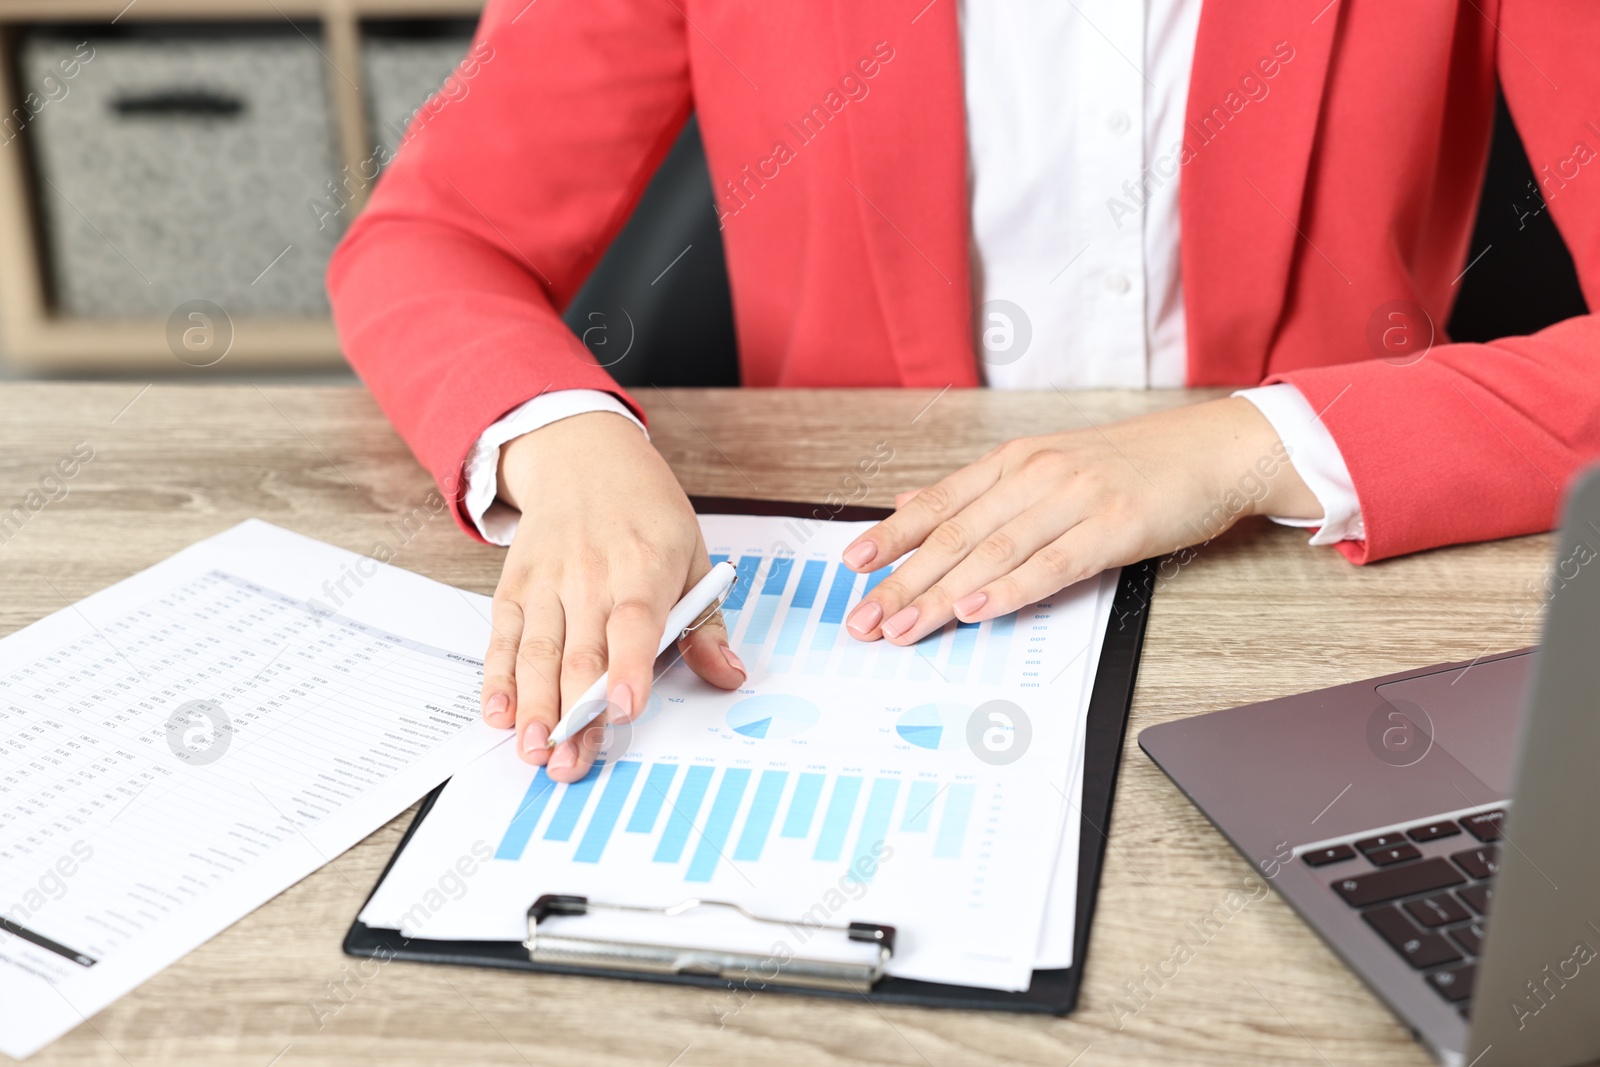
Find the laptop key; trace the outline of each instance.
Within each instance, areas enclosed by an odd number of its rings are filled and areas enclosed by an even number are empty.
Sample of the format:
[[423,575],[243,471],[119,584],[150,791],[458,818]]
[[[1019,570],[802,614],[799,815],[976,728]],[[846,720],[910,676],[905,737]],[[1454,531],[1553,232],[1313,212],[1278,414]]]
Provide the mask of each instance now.
[[1407,839],[1402,832],[1391,832],[1356,841],[1354,845],[1357,850],[1363,853],[1368,853],[1382,849],[1389,849],[1404,843]]
[[1419,931],[1396,906],[1390,905],[1362,912],[1362,918],[1415,968],[1422,969],[1460,960],[1462,956],[1456,948],[1441,935]]
[[1419,858],[1421,853],[1413,844],[1403,843],[1394,847],[1379,849],[1367,853],[1367,858],[1376,866],[1383,867],[1413,859]]
[[1332,888],[1352,907],[1364,907],[1463,884],[1467,880],[1455,867],[1442,857],[1434,857],[1418,863],[1409,863],[1353,876],[1331,883]]
[[1460,833],[1460,829],[1455,822],[1448,820],[1442,820],[1421,826],[1413,827],[1408,831],[1408,835],[1412,841],[1423,842],[1456,835]]
[[1460,966],[1445,968],[1427,975],[1425,980],[1450,1003],[1460,1003],[1471,998],[1475,976],[1475,964],[1468,963]]
[[1467,953],[1472,956],[1481,956],[1482,941],[1484,936],[1484,927],[1480,921],[1449,931],[1451,938]]
[[1498,850],[1496,846],[1482,846],[1475,849],[1470,849],[1450,855],[1452,860],[1473,878],[1481,880],[1491,878],[1498,870]]
[[1456,895],[1474,911],[1479,915],[1487,915],[1493,898],[1493,886],[1488,884],[1474,884],[1456,890]]
[[1471,916],[1467,909],[1448,894],[1439,894],[1405,902],[1404,909],[1421,925],[1432,928],[1454,923],[1467,921]]
[[1502,837],[1501,832],[1505,814],[1505,810],[1495,810],[1466,817],[1460,820],[1462,826],[1481,842],[1489,843],[1497,841]]
[[1352,858],[1357,854],[1350,845],[1341,844],[1302,854],[1301,858],[1309,866],[1318,867]]

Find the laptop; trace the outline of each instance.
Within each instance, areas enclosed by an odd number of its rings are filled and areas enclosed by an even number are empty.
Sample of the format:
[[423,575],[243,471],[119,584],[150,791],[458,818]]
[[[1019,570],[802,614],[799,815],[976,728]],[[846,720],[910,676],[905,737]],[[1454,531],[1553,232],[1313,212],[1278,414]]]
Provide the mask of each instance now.
[[1459,663],[1439,665],[1156,725],[1140,733],[1140,746],[1441,1063],[1455,1067],[1566,1067],[1600,1059],[1600,467],[1583,476],[1569,498],[1558,550],[1545,589],[1550,596],[1540,647]]

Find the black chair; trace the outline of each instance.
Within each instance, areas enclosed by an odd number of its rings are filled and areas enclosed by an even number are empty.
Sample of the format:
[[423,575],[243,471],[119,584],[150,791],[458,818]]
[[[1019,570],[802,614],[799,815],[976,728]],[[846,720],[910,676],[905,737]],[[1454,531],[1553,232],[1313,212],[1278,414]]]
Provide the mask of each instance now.
[[634,213],[566,311],[565,320],[618,382],[629,389],[648,386],[737,386],[740,382],[730,292],[711,185],[696,122],[692,118],[650,183]]
[[[622,385],[629,386],[738,386],[737,350],[726,269],[711,187],[696,123],[692,119],[647,189],[637,209],[564,315],[567,322]],[[1587,310],[1568,250],[1536,191],[1532,169],[1502,98],[1497,101],[1492,150],[1469,257],[1482,255],[1464,275],[1447,333],[1456,341],[1481,341],[1529,333]]]
[[1446,331],[1452,340],[1478,342],[1531,333],[1562,320],[1588,311],[1570,254],[1538,192],[1535,177],[1503,98],[1497,99],[1491,154],[1467,262],[1481,255],[1460,280],[1460,292]]

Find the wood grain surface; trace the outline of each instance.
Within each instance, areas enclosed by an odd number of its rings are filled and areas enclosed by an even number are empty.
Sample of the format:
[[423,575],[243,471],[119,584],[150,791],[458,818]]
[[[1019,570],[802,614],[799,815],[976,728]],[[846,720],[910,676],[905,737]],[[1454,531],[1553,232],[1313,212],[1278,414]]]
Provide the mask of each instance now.
[[[1304,533],[1250,520],[1205,547],[1161,584],[1154,605],[1111,825],[1108,853],[1079,1011],[1065,1019],[874,1006],[761,993],[736,1006],[707,990],[354,960],[340,954],[340,940],[411,816],[407,813],[28,1061],[32,1064],[208,1067],[331,1064],[838,1065],[1205,1065],[1419,1065],[1431,1062],[1406,1032],[1275,895],[1242,909],[1134,1014],[1124,986],[1169,954],[1188,923],[1217,907],[1252,871],[1137,748],[1132,737],[1151,723],[1387,672],[1524,646],[1536,640],[1548,535],[1432,552],[1358,569]],[[477,592],[492,593],[502,552],[470,542],[443,512],[410,534],[399,523],[426,506],[432,485],[361,389],[59,383],[0,385],[0,514],[21,503],[58,459],[86,441],[95,453],[61,494],[0,543],[0,634],[10,632],[252,515],[362,553],[384,543],[398,565]],[[835,491],[880,506],[1013,436],[1095,424],[1209,395],[1205,393],[643,391],[655,440],[690,492],[815,500]],[[862,492],[849,473],[883,441],[894,455]]]

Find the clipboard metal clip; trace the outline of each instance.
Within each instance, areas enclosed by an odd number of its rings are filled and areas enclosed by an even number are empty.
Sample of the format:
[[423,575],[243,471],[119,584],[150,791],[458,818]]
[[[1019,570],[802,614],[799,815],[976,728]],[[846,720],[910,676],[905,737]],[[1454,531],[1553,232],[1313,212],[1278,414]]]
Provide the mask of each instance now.
[[791,929],[799,924],[757,915],[737,903],[693,898],[665,908],[596,902],[583,896],[550,894],[539,897],[527,911],[528,937],[524,944],[531,962],[565,968],[623,971],[659,975],[697,975],[718,977],[731,982],[751,982],[862,993],[882,978],[893,954],[896,932],[893,926],[858,922],[846,924],[803,924],[807,931],[830,931],[841,935],[849,942],[877,948],[861,960],[831,960],[813,956],[765,954],[677,944],[608,939],[557,933],[540,925],[550,918],[582,916],[599,911],[656,915],[669,919],[700,908],[727,908],[755,924]]

